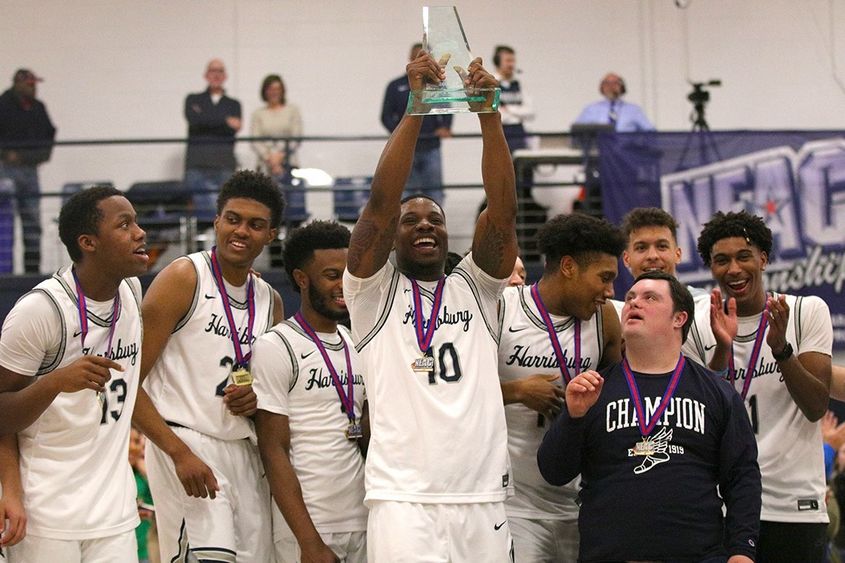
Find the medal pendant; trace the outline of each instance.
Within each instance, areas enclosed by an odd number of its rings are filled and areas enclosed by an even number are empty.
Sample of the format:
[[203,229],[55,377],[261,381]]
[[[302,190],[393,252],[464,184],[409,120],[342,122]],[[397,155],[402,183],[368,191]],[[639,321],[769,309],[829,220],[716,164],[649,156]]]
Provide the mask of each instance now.
[[345,432],[346,438],[349,440],[356,440],[363,437],[363,429],[361,424],[350,421]]
[[422,357],[415,359],[411,366],[414,372],[419,372],[430,373],[434,371],[434,360],[433,356],[424,355]]
[[231,378],[233,383],[238,386],[245,386],[253,384],[253,378],[250,371],[246,367],[238,366],[232,370],[231,374]]
[[654,448],[653,444],[644,439],[642,441],[635,443],[633,450],[634,456],[650,456],[654,454]]

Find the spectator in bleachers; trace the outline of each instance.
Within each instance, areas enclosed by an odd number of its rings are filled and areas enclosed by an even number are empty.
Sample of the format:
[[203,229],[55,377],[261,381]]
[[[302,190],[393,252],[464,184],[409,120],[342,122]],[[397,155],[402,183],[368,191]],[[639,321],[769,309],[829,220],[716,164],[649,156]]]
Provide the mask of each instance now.
[[[280,75],[272,74],[263,79],[260,95],[266,106],[255,110],[252,115],[250,136],[255,137],[300,137],[303,133],[303,126],[300,111],[296,105],[287,103],[285,85]],[[296,154],[298,143],[279,141],[254,141],[252,147],[258,157],[257,169],[277,178],[285,176],[293,168],[298,166],[298,158]]]
[[28,273],[38,273],[40,269],[40,245],[41,235],[40,212],[40,189],[37,166],[50,159],[56,129],[50,119],[44,104],[36,98],[36,83],[43,80],[28,69],[18,69],[14,75],[12,87],[0,95],[0,178],[7,177],[14,183],[16,200],[24,235],[24,270]]
[[655,128],[648,119],[642,109],[638,105],[626,102],[621,99],[626,93],[626,86],[622,77],[614,73],[608,73],[602,80],[600,84],[600,92],[604,99],[587,105],[575,121],[578,124],[609,124],[614,125],[616,131],[621,132],[651,131]]
[[188,95],[185,100],[184,114],[188,124],[188,142],[185,165],[185,187],[192,192],[195,213],[201,218],[211,220],[216,214],[216,199],[219,188],[234,172],[236,165],[234,150],[234,139],[241,126],[241,102],[227,96],[223,87],[227,77],[224,63],[219,59],[212,59],[207,65],[205,77],[209,87],[205,91]]
[[[403,193],[403,197],[413,194],[422,193],[432,198],[441,205],[443,204],[443,194],[442,187],[443,181],[440,145],[441,139],[451,137],[452,115],[427,115],[423,121],[416,147],[412,168]],[[382,124],[391,133],[395,130],[406,111],[409,92],[407,78],[404,74],[388,84],[384,98],[381,117]],[[409,61],[413,61],[423,47],[419,42],[412,46]]]
[[[256,141],[251,144],[258,157],[256,169],[273,177],[283,189],[286,202],[284,223],[287,228],[294,228],[300,225],[302,217],[306,217],[304,188],[291,188],[291,171],[300,165],[297,152],[299,142],[276,141]],[[254,111],[251,118],[250,136],[255,137],[301,137],[303,133],[303,124],[299,109],[296,105],[287,103],[285,85],[280,75],[272,74],[264,78],[261,86],[260,95],[267,105]],[[281,241],[277,239],[270,243],[269,251],[271,267],[282,267],[282,252]]]
[[505,45],[499,45],[494,49],[493,62],[496,68],[494,76],[499,82],[501,90],[499,110],[501,114],[504,132],[511,152],[518,149],[526,148],[526,133],[522,123],[534,119],[534,112],[529,99],[523,92],[519,81],[516,77],[517,71],[515,49]]

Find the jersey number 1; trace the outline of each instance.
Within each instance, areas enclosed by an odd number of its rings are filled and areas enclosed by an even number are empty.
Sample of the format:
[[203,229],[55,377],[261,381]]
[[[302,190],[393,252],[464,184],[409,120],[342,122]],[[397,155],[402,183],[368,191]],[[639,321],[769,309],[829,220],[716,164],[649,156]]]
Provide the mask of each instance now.
[[[457,352],[452,342],[446,342],[439,347],[438,356],[438,363],[440,370],[439,376],[444,382],[453,383],[458,381],[463,377]],[[428,378],[430,386],[437,383],[434,370],[429,372]],[[429,348],[428,354],[433,356],[433,348]],[[447,354],[451,367],[451,371],[446,361]]]

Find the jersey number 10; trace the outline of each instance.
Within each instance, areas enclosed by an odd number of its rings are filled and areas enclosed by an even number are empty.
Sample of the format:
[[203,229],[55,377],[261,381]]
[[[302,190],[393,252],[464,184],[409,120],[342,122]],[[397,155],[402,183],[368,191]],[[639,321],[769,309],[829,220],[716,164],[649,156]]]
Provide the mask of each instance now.
[[[447,342],[440,345],[437,354],[440,379],[448,383],[455,383],[461,379],[462,373],[457,352],[452,342]],[[431,386],[437,383],[434,369],[428,373],[428,381]],[[426,354],[434,358],[434,348],[430,347]]]

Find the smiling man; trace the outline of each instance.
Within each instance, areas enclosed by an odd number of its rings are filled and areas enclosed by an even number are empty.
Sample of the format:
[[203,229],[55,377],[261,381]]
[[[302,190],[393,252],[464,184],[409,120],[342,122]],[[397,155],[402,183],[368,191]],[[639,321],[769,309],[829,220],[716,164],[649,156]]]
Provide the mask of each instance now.
[[136,277],[146,271],[149,259],[145,250],[145,234],[136,221],[135,210],[119,190],[109,187],[94,187],[71,196],[59,214],[59,233],[73,264],[62,269],[19,300],[4,321],[0,346],[0,432],[3,436],[0,465],[3,493],[3,535],[0,548],[21,539],[26,524],[27,538],[10,550],[10,561],[35,562],[138,561],[134,528],[139,524],[134,476],[128,461],[129,435],[141,368],[141,286]]
[[705,224],[698,241],[698,252],[720,286],[713,291],[710,315],[697,319],[693,328],[696,358],[717,371],[723,371],[746,402],[757,439],[763,484],[761,523],[758,561],[808,562],[821,561],[824,555],[825,533],[828,519],[825,502],[825,477],[819,421],[827,408],[831,376],[832,326],[828,307],[820,298],[767,293],[763,278],[773,243],[772,233],[761,218],[744,212],[717,213]]
[[358,446],[365,448],[365,398],[362,361],[355,350],[350,332],[338,322],[348,320],[348,312],[343,298],[342,277],[345,268],[350,234],[348,228],[333,222],[316,221],[289,234],[284,247],[284,264],[292,285],[301,296],[301,308],[293,317],[275,326],[257,341],[254,361],[258,402],[256,425],[260,450],[275,502],[285,519],[274,518],[277,563],[296,563],[300,561],[345,561],[349,563],[363,563],[367,560],[366,543],[367,509],[364,504],[364,459]]
[[[443,208],[429,197],[401,198],[422,124],[422,117],[405,115],[387,143],[375,173],[370,198],[353,232],[343,286],[357,347],[369,368],[365,375],[372,429],[366,472],[366,500],[370,508],[367,537],[370,562],[431,560],[505,562],[513,555],[504,504],[510,485],[506,427],[496,364],[496,303],[513,269],[517,252],[515,227],[516,201],[513,168],[498,113],[478,114],[483,140],[482,174],[488,205],[476,224],[472,250],[447,277],[443,275],[448,249],[448,236]],[[440,83],[446,72],[426,53],[422,53],[407,66],[408,83],[413,95],[418,95],[425,82]],[[497,83],[476,58],[470,66],[467,87],[494,88]],[[396,267],[388,261],[391,248],[395,248]]]
[[[645,272],[656,271],[664,272],[677,277],[676,269],[682,258],[682,250],[677,243],[677,232],[678,226],[674,218],[664,210],[656,207],[638,207],[628,212],[622,220],[621,228],[627,241],[626,247],[622,254],[622,261],[635,279]],[[696,317],[709,312],[710,297],[704,289],[687,286],[696,304]],[[619,316],[625,302],[619,300],[612,300]]]
[[265,174],[240,170],[224,184],[217,201],[218,212],[214,224],[217,244],[210,252],[204,251],[177,259],[158,274],[143,301],[143,315],[145,326],[142,374],[150,376],[139,396],[133,423],[149,437],[146,456],[151,490],[155,500],[161,557],[164,562],[190,555],[201,561],[230,561],[264,563],[273,557],[269,492],[256,447],[250,442],[256,438],[250,417],[256,412],[256,398],[251,386],[250,359],[254,340],[283,318],[281,297],[270,285],[250,272],[254,261],[276,235],[284,204],[278,188]]
[[582,474],[579,560],[585,563],[611,561],[692,561],[706,563],[749,563],[754,560],[760,512],[760,478],[754,437],[741,400],[726,382],[681,355],[681,346],[693,321],[693,298],[676,278],[660,271],[642,274],[627,293],[622,316],[622,335],[625,341],[625,359],[602,371],[586,370],[567,384],[565,406],[543,439],[537,455],[540,472],[550,484],[561,486]]
[[549,562],[575,561],[578,553],[577,498],[580,483],[577,478],[564,487],[551,487],[537,470],[536,452],[550,421],[561,408],[565,385],[582,371],[607,367],[620,361],[620,329],[617,314],[608,300],[613,294],[613,282],[617,275],[617,260],[625,245],[620,230],[606,221],[582,214],[558,215],[544,225],[537,234],[538,245],[545,257],[545,270],[538,284],[506,289],[500,301],[501,332],[498,353],[498,367],[506,409],[509,454],[513,465],[515,495],[505,502],[516,551],[521,560]]

